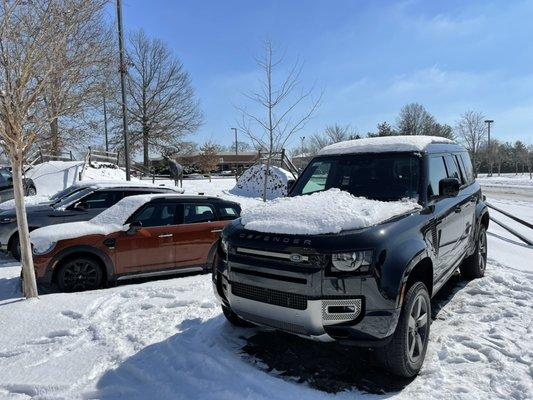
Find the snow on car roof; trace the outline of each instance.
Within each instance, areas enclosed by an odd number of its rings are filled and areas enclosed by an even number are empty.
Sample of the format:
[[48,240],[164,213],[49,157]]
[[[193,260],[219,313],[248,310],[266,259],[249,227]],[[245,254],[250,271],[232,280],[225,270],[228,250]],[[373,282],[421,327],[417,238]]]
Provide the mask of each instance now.
[[317,155],[332,155],[341,154],[364,153],[398,152],[421,151],[425,150],[431,144],[454,144],[454,141],[441,137],[431,136],[400,135],[396,136],[390,136],[358,139],[345,141],[326,146],[319,151]]
[[367,199],[362,197],[356,197],[337,188],[302,196],[281,198],[244,210],[241,215],[241,222],[246,229],[267,233],[290,234],[321,234],[338,233],[345,230],[358,229],[376,225],[391,218],[422,208],[414,200],[386,201],[388,202]]
[[162,188],[174,191],[179,191],[182,189],[171,187],[160,186],[149,182],[131,181],[111,181],[113,180],[106,181],[104,180],[100,181],[94,180],[96,181],[80,181],[73,184],[72,186],[83,187],[100,188],[123,187],[139,187],[143,188],[147,187],[152,188]]
[[[30,233],[30,239],[35,249],[39,251],[43,251],[49,248],[55,243],[61,240],[66,240],[88,235],[106,235],[124,230],[127,219],[144,204],[156,198],[182,198],[184,195],[176,193],[169,194],[159,193],[157,194],[146,194],[130,196],[124,198],[112,206],[88,221],[84,221],[52,225],[40,228],[35,230]],[[196,196],[200,198],[205,198],[205,196]],[[189,195],[186,197],[195,197]]]

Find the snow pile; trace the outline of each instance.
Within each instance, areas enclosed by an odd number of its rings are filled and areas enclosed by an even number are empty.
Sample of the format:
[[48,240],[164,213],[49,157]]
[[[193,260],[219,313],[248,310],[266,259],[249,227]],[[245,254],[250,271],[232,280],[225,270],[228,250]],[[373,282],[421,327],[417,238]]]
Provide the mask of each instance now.
[[[115,164],[109,163],[96,162],[92,162],[86,169],[83,175],[83,180],[111,180],[126,181],[126,175],[124,170],[120,168]],[[132,181],[136,181],[139,179],[132,176],[131,179]]]
[[394,136],[368,138],[358,139],[340,142],[327,146],[320,150],[318,155],[343,154],[364,153],[399,152],[422,151],[430,144],[438,143],[445,144],[455,143],[447,138],[432,136],[405,136],[400,135]]
[[25,176],[32,179],[39,195],[52,195],[59,191],[68,187],[75,183],[78,179],[83,167],[83,161],[49,161],[35,166],[26,172]]
[[36,250],[43,251],[49,248],[56,242],[88,235],[106,235],[124,230],[124,223],[138,208],[156,196],[161,196],[161,194],[149,194],[143,195],[130,196],[121,200],[113,206],[104,211],[89,221],[74,222],[48,226],[34,230],[30,234],[30,239]]
[[280,198],[268,203],[264,203],[243,211],[241,215],[241,221],[246,229],[263,232],[287,234],[317,234],[338,233],[344,230],[364,228],[375,225],[396,216],[404,214],[422,207],[412,200],[406,200],[387,202],[372,200],[361,197],[356,197],[347,192],[335,188],[330,190],[297,197]]
[[[235,186],[230,192],[231,194],[249,197],[262,197],[263,193],[266,166],[262,164],[253,166],[246,170],[239,178]],[[267,199],[272,199],[284,196],[287,194],[287,184],[288,180],[294,179],[291,173],[277,166],[270,166],[267,181]]]

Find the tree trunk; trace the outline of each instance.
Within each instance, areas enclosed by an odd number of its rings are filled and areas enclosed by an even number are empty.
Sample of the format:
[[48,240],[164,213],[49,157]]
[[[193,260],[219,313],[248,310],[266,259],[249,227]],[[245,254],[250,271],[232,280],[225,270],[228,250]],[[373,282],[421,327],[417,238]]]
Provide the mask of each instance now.
[[37,288],[31,248],[29,237],[29,232],[26,212],[24,200],[24,192],[22,176],[22,155],[17,155],[12,157],[13,186],[18,230],[21,250],[22,273],[23,281],[23,294],[28,298],[38,297],[38,293]]
[[50,123],[50,132],[51,136],[50,143],[50,151],[51,155],[55,156],[59,156],[61,144],[60,145],[59,134],[58,119],[56,116]]
[[142,131],[143,147],[143,163],[144,167],[148,168],[149,166],[149,140],[148,142],[149,136],[148,127],[143,123]]
[[268,178],[270,167],[271,160],[271,156],[269,153],[266,164],[264,180],[263,187],[263,194],[262,198],[263,202],[266,202],[267,198],[267,188]]

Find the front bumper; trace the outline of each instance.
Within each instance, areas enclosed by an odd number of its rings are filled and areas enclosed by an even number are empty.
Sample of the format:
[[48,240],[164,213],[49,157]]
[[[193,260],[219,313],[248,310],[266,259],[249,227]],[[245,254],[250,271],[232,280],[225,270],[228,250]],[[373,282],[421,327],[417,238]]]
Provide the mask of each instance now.
[[[308,275],[306,281],[310,283],[301,287],[289,286],[284,282],[277,282],[273,279],[254,276],[248,276],[228,271],[226,262],[213,275],[214,291],[220,301],[242,318],[255,324],[272,328],[318,341],[336,341],[346,344],[365,346],[379,346],[387,343],[395,329],[401,309],[382,310],[374,309],[363,294],[369,291],[361,288],[362,281],[349,284],[343,283],[333,286],[340,288],[334,293],[330,287],[324,295],[321,289],[323,282],[317,282],[317,277],[323,278],[321,273],[315,273],[313,278]],[[352,290],[341,289],[349,286]],[[253,269],[263,271],[261,267]],[[239,264],[237,270],[243,267]],[[317,284],[320,288],[317,292]]]

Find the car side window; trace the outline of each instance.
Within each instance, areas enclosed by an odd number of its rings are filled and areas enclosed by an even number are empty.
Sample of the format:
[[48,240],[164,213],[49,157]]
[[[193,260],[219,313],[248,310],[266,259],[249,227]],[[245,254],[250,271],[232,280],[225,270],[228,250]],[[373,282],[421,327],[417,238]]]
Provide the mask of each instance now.
[[474,181],[474,177],[472,164],[469,155],[465,152],[460,155],[464,168],[465,174],[465,178],[468,184],[472,183]]
[[220,216],[221,221],[222,220],[231,220],[235,219],[239,217],[239,212],[237,208],[230,206],[222,206],[217,208]]
[[184,210],[183,223],[187,224],[196,223],[201,223],[210,222],[216,220],[214,210],[211,205],[199,204],[184,204]]
[[177,225],[177,204],[167,203],[152,203],[154,204],[149,204],[140,210],[131,220],[140,221],[143,227],[156,227],[172,225]]
[[429,198],[433,198],[439,196],[439,184],[440,180],[447,178],[448,176],[445,164],[444,163],[444,158],[441,156],[433,156],[429,158],[429,173],[428,196]]
[[115,204],[120,198],[118,191],[111,191],[99,190],[101,191],[96,191],[83,198],[81,201],[87,204],[89,209],[102,208],[108,208]]
[[9,171],[5,170],[0,170],[0,185],[4,186],[8,184],[9,182],[9,178],[11,178],[11,174]]
[[446,158],[446,165],[448,172],[448,177],[451,178],[455,178],[459,180],[460,183],[461,181],[461,176],[458,168],[452,155],[447,155]]

